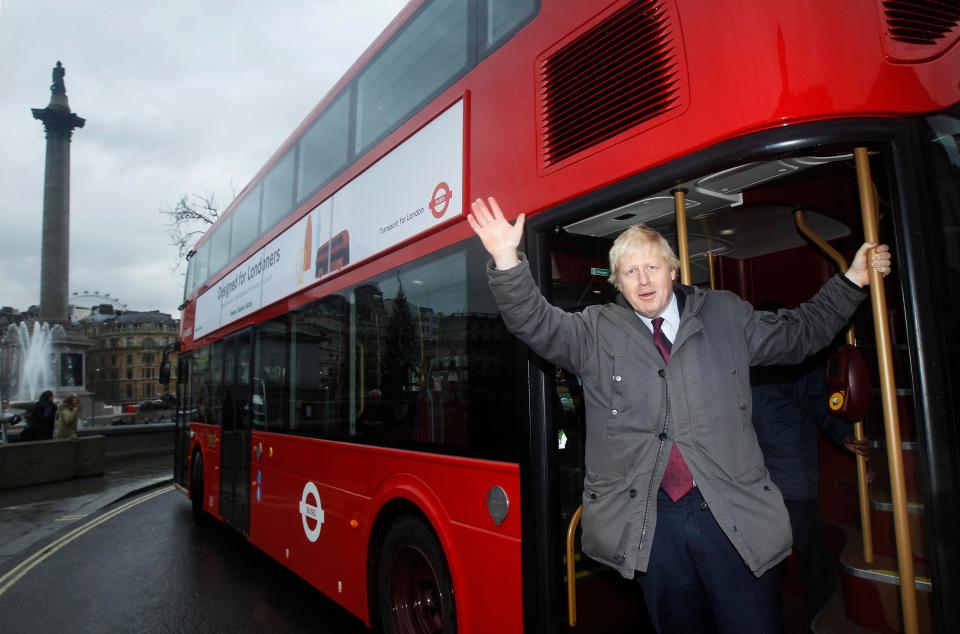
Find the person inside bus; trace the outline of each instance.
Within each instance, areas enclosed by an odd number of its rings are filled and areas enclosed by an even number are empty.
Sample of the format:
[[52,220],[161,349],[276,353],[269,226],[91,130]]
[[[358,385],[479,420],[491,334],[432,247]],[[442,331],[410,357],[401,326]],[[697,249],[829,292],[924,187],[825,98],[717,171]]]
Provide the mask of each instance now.
[[372,389],[368,394],[367,401],[364,405],[363,409],[357,419],[358,426],[360,433],[374,433],[392,429],[394,425],[393,407],[383,402],[381,389]]
[[651,619],[658,632],[779,632],[782,627],[776,566],[791,552],[791,528],[782,496],[769,477],[750,419],[749,367],[755,365],[796,363],[828,345],[866,296],[870,265],[885,276],[891,269],[890,253],[886,245],[863,244],[846,273],[831,278],[810,301],[791,311],[760,312],[730,292],[705,290],[674,283],[679,263],[668,243],[655,231],[638,224],[621,233],[610,250],[610,280],[620,292],[615,302],[570,313],[549,304],[537,289],[525,257],[519,251],[525,215],[519,214],[514,225],[507,221],[494,198],[474,200],[468,222],[492,258],[487,270],[489,284],[507,328],[541,357],[582,377],[587,418],[581,547],[586,555],[639,582]]
[[[793,549],[803,587],[803,597],[807,624],[811,622],[837,588],[835,565],[827,545],[825,525],[820,510],[819,500],[818,427],[833,444],[852,453],[867,456],[870,450],[866,440],[856,441],[852,423],[830,414],[825,383],[825,364],[820,354],[799,365],[754,368],[751,372],[751,390],[753,403],[752,420],[770,477],[781,491],[789,515],[793,538]],[[760,309],[775,311],[780,307],[763,305]]]

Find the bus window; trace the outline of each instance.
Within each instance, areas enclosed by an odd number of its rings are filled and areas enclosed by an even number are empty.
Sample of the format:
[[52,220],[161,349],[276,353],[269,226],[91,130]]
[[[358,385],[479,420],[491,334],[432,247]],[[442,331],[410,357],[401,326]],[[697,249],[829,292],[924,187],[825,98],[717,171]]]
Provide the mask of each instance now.
[[[960,109],[955,108],[948,114],[936,115],[927,119],[925,152],[926,164],[924,172],[928,180],[932,214],[931,251],[935,253],[933,261],[943,263],[939,266],[930,267],[928,274],[932,276],[942,308],[941,315],[956,315],[960,308],[960,250],[956,249],[960,241]],[[943,343],[947,350],[946,358],[953,359],[954,363],[943,367],[949,393],[956,395],[960,389],[960,374],[955,360],[960,358],[960,338],[948,337]]]
[[260,186],[256,185],[230,213],[231,218],[232,234],[230,245],[230,259],[237,257],[251,245],[257,238],[260,219]]
[[208,422],[215,425],[221,425],[222,412],[224,399],[223,370],[223,341],[217,341],[210,350],[210,370],[207,375],[206,404],[208,415]]
[[482,32],[481,47],[488,52],[500,44],[509,36],[533,17],[538,7],[538,0],[480,0],[483,8],[482,14],[485,22]]
[[203,423],[210,423],[208,406],[209,400],[209,351],[210,347],[204,347],[194,352],[190,357],[190,368],[189,373],[191,401],[184,406],[187,407],[190,419]]
[[347,335],[348,307],[346,299],[342,295],[336,294],[311,303],[291,316],[291,383],[294,389],[293,408],[291,415],[291,430],[302,435],[340,435],[345,433],[348,423],[346,409],[348,402],[343,378],[348,375]]
[[295,160],[296,156],[294,151],[288,151],[286,155],[278,161],[264,180],[263,205],[261,218],[260,233],[263,234],[272,228],[291,211],[294,201],[294,188]]
[[279,431],[289,428],[289,410],[285,406],[290,396],[288,380],[289,354],[290,348],[288,344],[289,330],[287,317],[283,316],[256,329],[253,407],[253,424],[255,428],[270,431]]
[[182,300],[188,300],[196,287],[195,281],[196,269],[196,263],[193,256],[187,260],[187,271],[185,277],[185,281],[184,292]]
[[195,269],[193,284],[194,289],[198,288],[206,282],[210,272],[209,267],[209,257],[211,240],[209,238],[198,250],[192,259]]
[[347,164],[349,156],[349,125],[350,105],[349,94],[345,93],[338,98],[313,124],[301,140],[299,146],[299,167],[297,183],[297,201],[303,201],[326,183]]
[[367,282],[354,289],[355,310],[351,329],[355,338],[354,351],[363,358],[354,363],[360,375],[353,388],[357,414],[353,428],[358,436],[373,442],[401,446],[429,446],[431,451],[465,453],[499,460],[514,456],[518,414],[514,406],[514,339],[507,333],[492,302],[483,274],[484,262],[475,244],[430,256],[410,266]]
[[428,99],[440,91],[465,70],[468,64],[468,34],[467,24],[468,2],[436,2],[428,4],[359,76],[357,83],[357,116],[355,149],[357,153],[363,152],[387,134]]
[[229,259],[230,251],[232,215],[228,215],[214,231],[209,240],[210,248],[209,275],[215,274],[220,271]]

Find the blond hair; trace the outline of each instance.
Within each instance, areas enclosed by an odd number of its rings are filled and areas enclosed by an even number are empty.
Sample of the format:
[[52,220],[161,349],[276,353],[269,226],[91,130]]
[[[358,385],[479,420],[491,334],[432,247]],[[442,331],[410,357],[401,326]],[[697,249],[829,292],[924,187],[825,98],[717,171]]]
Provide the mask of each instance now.
[[664,237],[657,231],[643,224],[635,224],[623,231],[615,240],[609,252],[610,274],[608,281],[619,290],[619,278],[620,260],[628,253],[650,249],[661,256],[672,271],[678,271],[680,262],[671,247]]

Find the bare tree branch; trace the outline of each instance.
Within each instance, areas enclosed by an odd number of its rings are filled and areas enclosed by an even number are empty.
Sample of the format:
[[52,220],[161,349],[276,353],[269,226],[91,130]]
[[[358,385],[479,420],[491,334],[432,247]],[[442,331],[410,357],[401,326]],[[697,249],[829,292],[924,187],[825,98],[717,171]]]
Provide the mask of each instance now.
[[204,196],[196,194],[184,195],[171,207],[159,210],[161,214],[166,217],[164,224],[168,231],[171,245],[177,247],[177,255],[178,267],[200,237],[219,216],[220,210],[214,193]]

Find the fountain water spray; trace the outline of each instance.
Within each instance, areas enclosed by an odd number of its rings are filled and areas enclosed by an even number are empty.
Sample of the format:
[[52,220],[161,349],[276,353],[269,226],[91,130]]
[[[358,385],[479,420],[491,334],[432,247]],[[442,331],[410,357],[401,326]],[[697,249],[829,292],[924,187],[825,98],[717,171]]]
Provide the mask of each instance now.
[[15,346],[17,358],[16,370],[14,375],[16,379],[16,387],[13,392],[15,400],[28,401],[37,399],[42,391],[53,388],[52,381],[53,373],[52,362],[53,340],[62,338],[64,334],[63,328],[58,325],[51,327],[48,323],[33,322],[32,328],[25,322],[9,325],[3,341],[4,345]]

